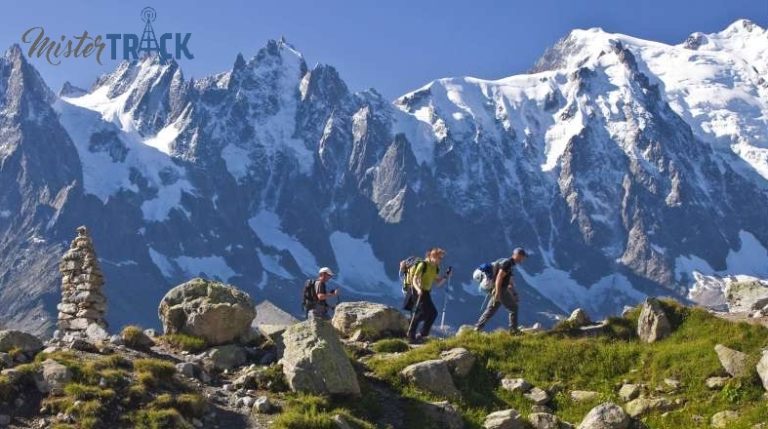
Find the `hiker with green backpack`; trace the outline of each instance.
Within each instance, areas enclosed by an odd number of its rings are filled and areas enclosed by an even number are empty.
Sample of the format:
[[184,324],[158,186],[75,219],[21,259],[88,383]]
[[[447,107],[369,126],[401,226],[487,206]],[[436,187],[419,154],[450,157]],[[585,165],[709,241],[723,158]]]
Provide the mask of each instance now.
[[527,256],[526,250],[519,247],[513,250],[511,257],[500,259],[490,264],[484,264],[477,268],[473,274],[474,280],[480,283],[480,289],[491,296],[483,313],[475,326],[475,331],[481,331],[502,305],[509,311],[509,331],[516,334],[520,332],[518,328],[518,305],[519,301],[513,279],[513,270],[514,266],[522,263]]
[[429,335],[432,325],[437,317],[438,313],[431,297],[431,287],[442,285],[450,275],[450,269],[445,276],[439,276],[440,264],[445,255],[445,250],[438,248],[434,248],[428,251],[424,260],[417,261],[409,270],[407,275],[415,302],[413,307],[414,311],[407,333],[408,342],[415,343],[423,342]]

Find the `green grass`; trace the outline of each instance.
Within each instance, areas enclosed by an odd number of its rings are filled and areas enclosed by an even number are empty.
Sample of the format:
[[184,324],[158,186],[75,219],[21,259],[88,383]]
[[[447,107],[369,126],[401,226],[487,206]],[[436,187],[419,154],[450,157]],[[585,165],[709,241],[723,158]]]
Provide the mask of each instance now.
[[404,352],[410,350],[410,348],[406,342],[400,339],[394,338],[388,339],[383,339],[373,344],[372,347],[373,350],[378,353],[391,353]]
[[192,352],[192,353],[204,350],[207,346],[205,339],[185,334],[169,334],[159,337],[160,341],[165,343],[174,349]]
[[139,350],[148,348],[142,344],[142,339],[146,336],[143,331],[141,327],[134,325],[129,325],[124,327],[120,334],[125,345],[130,348]]
[[[433,342],[393,359],[371,359],[368,363],[375,373],[403,395],[418,400],[436,400],[443,399],[418,390],[401,379],[398,372],[408,365],[428,359],[438,358],[440,351],[460,346],[468,349],[479,358],[470,376],[455,382],[464,395],[458,405],[470,426],[479,428],[485,415],[492,411],[512,407],[527,415],[532,404],[521,395],[509,393],[498,387],[497,373],[512,377],[523,377],[535,385],[546,389],[557,384],[563,387],[553,400],[556,415],[576,425],[592,407],[607,399],[622,404],[616,393],[616,387],[624,380],[648,384],[651,388],[663,384],[664,378],[674,378],[683,382],[683,388],[669,398],[686,398],[688,405],[664,416],[660,413],[652,413],[644,419],[648,426],[672,429],[696,427],[694,416],[699,415],[708,420],[714,413],[727,409],[739,409],[742,416],[731,429],[750,429],[753,424],[768,420],[768,408],[761,396],[763,392],[756,375],[743,380],[735,380],[722,392],[711,392],[704,384],[707,377],[724,374],[714,351],[714,345],[720,343],[748,353],[757,358],[762,347],[768,346],[768,329],[743,323],[735,324],[718,319],[702,310],[683,308],[666,301],[664,305],[676,330],[669,338],[651,345],[632,340],[638,311],[633,312],[627,319],[612,319],[609,324],[611,334],[602,338],[571,338],[569,326],[549,335],[511,336],[503,332],[488,334],[468,333],[457,338]],[[569,390],[593,390],[600,393],[600,397],[593,401],[574,403],[568,396]]]
[[335,415],[341,415],[355,429],[373,429],[376,427],[371,424],[354,416],[346,409],[333,407],[330,400],[324,397],[306,394],[293,394],[287,398],[286,404],[283,410],[270,427],[277,429],[336,429],[337,427],[333,419]]

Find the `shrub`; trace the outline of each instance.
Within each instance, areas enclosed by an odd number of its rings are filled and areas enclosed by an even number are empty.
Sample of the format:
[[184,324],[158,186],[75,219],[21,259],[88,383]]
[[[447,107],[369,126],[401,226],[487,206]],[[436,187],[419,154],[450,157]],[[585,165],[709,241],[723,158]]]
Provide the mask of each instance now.
[[179,334],[168,334],[160,337],[160,340],[172,347],[176,349],[192,352],[196,352],[204,350],[207,346],[205,339],[185,334]]

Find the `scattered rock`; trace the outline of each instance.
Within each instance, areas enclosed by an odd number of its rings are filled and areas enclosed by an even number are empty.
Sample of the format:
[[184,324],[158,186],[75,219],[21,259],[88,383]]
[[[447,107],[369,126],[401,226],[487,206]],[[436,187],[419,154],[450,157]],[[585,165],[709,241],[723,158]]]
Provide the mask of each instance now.
[[743,377],[749,375],[752,369],[749,365],[749,358],[747,354],[741,352],[727,347],[720,344],[715,345],[715,352],[716,352],[721,364],[728,374],[734,377]]
[[712,427],[717,428],[729,428],[730,423],[738,419],[740,415],[737,411],[725,410],[717,413],[713,415],[711,419],[711,423]]
[[0,366],[3,368],[8,368],[12,366],[13,364],[13,360],[9,354],[4,352],[0,352]]
[[464,377],[468,375],[472,368],[475,362],[475,356],[466,349],[464,348],[456,348],[441,352],[440,357],[446,363],[453,374],[459,377]]
[[561,429],[561,424],[560,419],[556,416],[550,413],[537,413],[535,412],[528,415],[528,420],[533,429]]
[[589,391],[584,391],[576,390],[570,392],[570,396],[573,401],[577,402],[581,402],[590,401],[595,399],[599,396],[599,392]]
[[669,378],[664,378],[664,382],[666,386],[674,391],[678,390],[682,387],[682,383],[678,380]]
[[768,392],[768,351],[764,351],[761,358],[756,367],[756,370],[762,382],[764,389]]
[[515,409],[506,409],[508,410],[497,411],[487,415],[482,426],[486,429],[525,429],[525,423],[520,414]]
[[401,375],[407,379],[419,388],[437,395],[445,396],[451,398],[458,398],[460,393],[454,384],[446,362],[439,360],[428,360],[426,361],[417,363],[408,366],[401,371]]
[[348,394],[360,396],[360,389],[356,374],[346,354],[336,331],[328,322],[314,319],[295,324],[286,330],[283,336],[285,344],[285,350],[282,360],[283,372],[289,385],[292,390],[323,394]]
[[353,429],[352,425],[351,425],[343,415],[337,414],[332,417],[332,420],[337,429]]
[[519,392],[520,393],[525,393],[529,391],[532,387],[532,385],[524,379],[520,378],[505,378],[501,380],[501,385],[504,389],[509,391],[513,393]]
[[273,412],[275,408],[274,406],[267,396],[259,396],[255,401],[253,408],[253,412],[263,414],[267,414]]
[[640,395],[641,391],[641,386],[637,384],[624,384],[620,389],[618,394],[621,399],[626,402],[632,400],[636,398]]
[[332,323],[335,328],[341,332],[343,336],[348,337],[359,331],[365,340],[375,340],[387,336],[404,334],[408,326],[408,320],[401,312],[394,308],[378,303],[362,301],[358,302],[345,302],[336,306]]
[[628,429],[630,423],[630,419],[623,409],[617,405],[609,402],[601,404],[595,407],[587,414],[577,429]]
[[705,382],[706,386],[710,389],[715,390],[719,390],[725,387],[730,378],[726,377],[709,377]]
[[212,367],[218,370],[231,370],[244,365],[248,359],[245,349],[241,346],[234,344],[230,344],[228,345],[214,347],[204,353],[204,359],[211,363]]
[[647,343],[652,343],[660,340],[668,336],[671,332],[671,325],[666,314],[662,308],[658,300],[654,298],[649,298],[643,303],[638,322],[637,333],[640,339]]
[[86,340],[81,338],[74,338],[68,341],[67,347],[70,349],[81,351],[89,353],[98,353],[99,351],[98,347]]
[[420,409],[426,417],[428,421],[434,423],[436,427],[443,429],[464,429],[464,422],[454,405],[446,401],[442,401],[440,402],[436,402],[424,403],[420,405]]
[[576,308],[570,315],[566,321],[573,325],[571,326],[578,327],[585,326],[591,324],[591,321],[585,310],[580,308]]
[[150,336],[146,334],[146,331],[124,332],[121,337],[121,343],[131,348],[144,351],[148,350],[155,345],[155,343]]
[[257,314],[252,301],[248,294],[232,286],[209,280],[197,278],[173,288],[162,298],[158,311],[164,330],[165,334],[183,333],[203,338],[211,345],[221,345],[235,341],[248,334],[252,321]]
[[0,333],[0,352],[8,352],[14,349],[27,353],[35,353],[43,349],[44,346],[41,340],[35,336],[22,331],[12,330],[2,330]]
[[627,414],[634,418],[645,415],[652,411],[668,411],[674,408],[673,402],[666,398],[652,398],[640,397],[642,398],[637,398],[627,403],[625,407]]
[[537,405],[535,404],[531,406],[531,413],[542,413],[551,414],[554,412],[549,406],[543,405]]
[[108,332],[101,326],[95,323],[92,323],[86,328],[85,333],[86,337],[92,341],[107,341],[110,336]]
[[52,359],[46,359],[42,364],[42,377],[38,379],[37,386],[38,390],[42,393],[47,393],[58,394],[62,392],[65,385],[71,381],[72,377],[72,373],[69,368]]
[[544,390],[538,387],[534,387],[524,394],[525,397],[533,402],[538,405],[544,405],[550,401],[550,397],[548,393]]

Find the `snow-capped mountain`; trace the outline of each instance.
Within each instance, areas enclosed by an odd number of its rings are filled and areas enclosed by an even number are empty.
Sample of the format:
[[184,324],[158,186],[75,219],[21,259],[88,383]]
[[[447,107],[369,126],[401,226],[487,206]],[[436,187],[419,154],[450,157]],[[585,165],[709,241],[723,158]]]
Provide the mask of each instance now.
[[582,306],[595,315],[611,314],[651,293],[685,297],[697,271],[705,275],[739,274],[768,277],[768,82],[768,31],[742,19],[716,35],[696,34],[673,46],[595,30],[575,30],[542,56],[530,73],[493,81],[467,77],[439,79],[390,103],[373,90],[353,94],[331,65],[308,67],[300,53],[284,40],[270,41],[249,60],[238,54],[230,71],[196,80],[186,79],[178,64],[151,57],[123,64],[85,90],[67,84],[56,97],[15,46],[0,61],[0,312],[4,323],[48,330],[59,290],[55,262],[78,224],[89,226],[106,275],[110,323],[156,325],[156,304],[167,289],[196,274],[221,279],[297,313],[302,280],[325,264],[337,269],[345,300],[363,296],[391,302],[398,301],[397,261],[435,245],[446,248],[456,274],[449,289],[448,324],[466,323],[476,317],[482,299],[468,278],[475,266],[507,254],[519,244],[535,251],[517,275],[524,304],[523,321],[538,320]]

